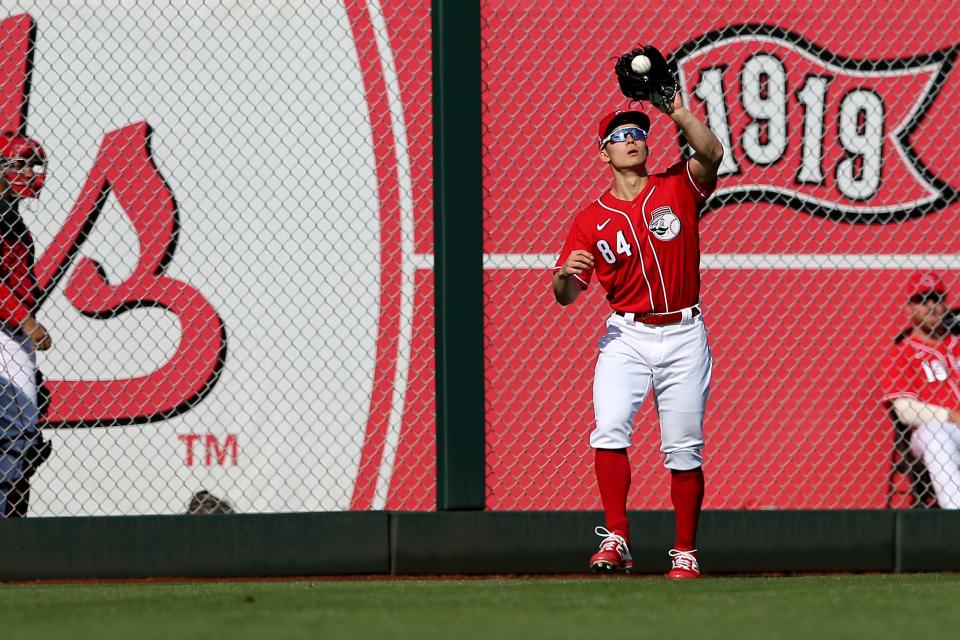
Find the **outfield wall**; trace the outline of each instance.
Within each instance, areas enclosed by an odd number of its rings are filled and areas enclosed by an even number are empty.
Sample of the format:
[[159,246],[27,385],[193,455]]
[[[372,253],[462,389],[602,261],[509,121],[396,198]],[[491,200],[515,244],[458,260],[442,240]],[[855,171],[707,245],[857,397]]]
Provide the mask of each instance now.
[[[551,298],[548,273],[571,217],[609,181],[592,141],[599,113],[626,105],[613,79],[611,57],[641,41],[655,43],[676,63],[683,98],[728,144],[720,184],[701,217],[703,306],[717,366],[706,421],[707,509],[883,509],[895,492],[889,476],[896,435],[879,399],[884,354],[904,324],[905,281],[917,269],[938,268],[953,288],[960,273],[955,64],[960,27],[940,21],[941,3],[926,0],[878,10],[847,0],[812,10],[807,3],[742,0],[717,7],[679,0],[654,19],[625,23],[618,2],[344,0],[340,2],[21,1],[1,17],[0,129],[24,132],[42,141],[50,159],[44,196],[21,211],[36,240],[42,319],[56,346],[39,357],[50,401],[43,426],[54,452],[34,478],[30,517],[183,514],[193,493],[205,488],[246,514],[366,511],[579,511],[599,509],[587,439],[593,421],[590,393],[595,344],[608,310],[596,285],[573,308],[559,309]],[[652,402],[637,416],[630,508],[656,510],[670,507]],[[661,169],[682,157],[681,139],[662,115],[653,114],[651,169]]]
[[[187,517],[179,516],[58,518],[0,522],[0,544],[15,551],[0,561],[0,580],[257,577],[353,575],[561,574],[586,572],[588,559],[598,543],[592,527],[603,520],[600,512],[527,512],[443,513],[384,512]],[[726,511],[705,511],[701,519],[700,560],[705,574],[776,572],[892,572],[960,570],[960,518],[956,513],[939,511]],[[659,574],[670,568],[666,552],[673,540],[673,515],[665,511],[630,512],[635,574]]]

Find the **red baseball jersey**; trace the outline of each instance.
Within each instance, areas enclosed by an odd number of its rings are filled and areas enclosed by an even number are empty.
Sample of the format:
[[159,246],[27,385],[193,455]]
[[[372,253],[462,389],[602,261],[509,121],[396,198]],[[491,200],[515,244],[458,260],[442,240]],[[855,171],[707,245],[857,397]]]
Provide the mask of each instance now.
[[35,288],[36,284],[33,268],[32,238],[25,225],[12,210],[0,214],[0,270],[0,322],[13,329],[18,328],[30,313],[35,302]]
[[582,289],[587,289],[594,270],[613,310],[628,312],[669,312],[693,306],[699,302],[700,283],[699,210],[712,190],[699,185],[689,171],[689,161],[680,161],[662,173],[651,175],[644,189],[631,201],[619,200],[608,191],[576,215],[554,269],[560,269],[572,251],[579,249],[589,251],[594,257],[594,268],[576,277]]
[[953,410],[960,409],[960,369],[957,364],[960,360],[960,336],[952,335],[934,346],[913,338],[908,338],[896,345],[889,358],[885,372],[884,391],[884,400],[888,402],[901,397],[913,398],[923,402]]

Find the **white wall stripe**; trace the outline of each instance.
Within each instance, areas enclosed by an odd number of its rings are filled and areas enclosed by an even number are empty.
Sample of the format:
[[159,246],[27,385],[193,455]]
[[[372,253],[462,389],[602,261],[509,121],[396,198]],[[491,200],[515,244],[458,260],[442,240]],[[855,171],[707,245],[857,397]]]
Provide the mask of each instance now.
[[[411,256],[410,255],[412,267],[418,270],[433,269],[434,265],[434,254],[416,254]],[[547,267],[548,268],[553,267],[552,261]]]
[[708,269],[783,269],[787,270],[822,269],[878,270],[924,269],[960,269],[960,255],[926,254],[703,254],[701,258],[701,268]]
[[[922,269],[960,270],[960,254],[743,254],[702,254],[701,259],[701,269],[763,269],[796,270],[846,269],[857,270],[897,270]],[[557,254],[484,254],[484,269],[552,269],[556,262]],[[417,254],[413,260],[417,268],[430,269],[433,265],[433,257],[429,254]]]
[[374,495],[372,499],[372,509],[381,511],[385,506],[393,471],[402,423],[409,374],[410,350],[414,304],[414,279],[416,267],[415,253],[411,172],[408,151],[408,141],[397,71],[380,0],[367,0],[367,8],[376,38],[377,47],[383,69],[395,146],[400,210],[401,236],[400,310],[398,324],[398,336],[397,357],[389,421]]

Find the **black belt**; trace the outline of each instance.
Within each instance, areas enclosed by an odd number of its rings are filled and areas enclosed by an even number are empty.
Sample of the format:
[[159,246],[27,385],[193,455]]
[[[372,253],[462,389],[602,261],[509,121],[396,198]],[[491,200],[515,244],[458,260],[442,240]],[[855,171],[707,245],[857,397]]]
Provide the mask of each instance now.
[[[683,312],[681,311],[661,313],[650,312],[634,313],[634,322],[657,326],[676,324],[680,323],[683,319]],[[692,307],[690,318],[701,316],[701,311],[699,307]],[[626,316],[628,312],[619,311],[615,310],[614,313],[621,316]]]

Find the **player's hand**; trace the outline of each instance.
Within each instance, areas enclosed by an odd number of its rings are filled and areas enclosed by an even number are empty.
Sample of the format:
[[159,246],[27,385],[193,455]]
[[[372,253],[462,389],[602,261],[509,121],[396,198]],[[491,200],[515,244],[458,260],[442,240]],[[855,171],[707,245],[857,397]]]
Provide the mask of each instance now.
[[21,326],[24,332],[34,345],[35,349],[39,351],[44,351],[52,348],[52,339],[44,326],[31,316],[28,316]]
[[680,91],[677,91],[673,99],[672,104],[662,105],[659,103],[653,103],[656,108],[665,114],[673,116],[675,113],[679,113],[684,109],[680,93]]
[[560,279],[567,280],[570,276],[579,275],[588,270],[593,268],[594,264],[593,257],[590,252],[583,250],[573,250],[563,264],[559,272]]

